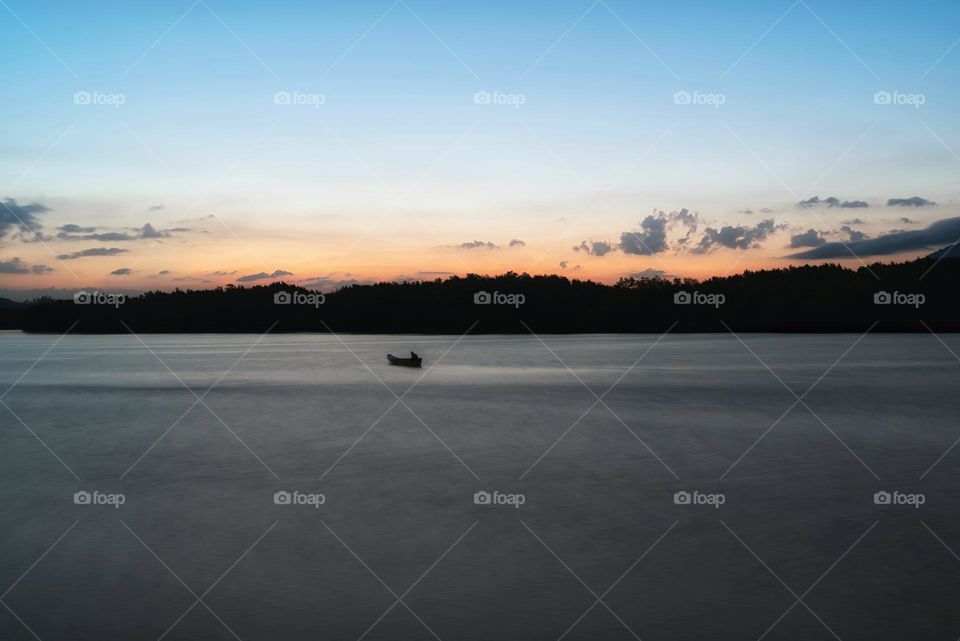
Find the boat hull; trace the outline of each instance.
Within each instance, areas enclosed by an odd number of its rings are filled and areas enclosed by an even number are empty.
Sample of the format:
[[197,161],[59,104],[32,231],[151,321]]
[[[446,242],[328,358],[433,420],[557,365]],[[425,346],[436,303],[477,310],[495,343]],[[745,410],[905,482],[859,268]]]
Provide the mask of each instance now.
[[389,364],[397,366],[413,367],[418,368],[422,367],[422,358],[404,358],[395,356],[388,353],[387,358]]

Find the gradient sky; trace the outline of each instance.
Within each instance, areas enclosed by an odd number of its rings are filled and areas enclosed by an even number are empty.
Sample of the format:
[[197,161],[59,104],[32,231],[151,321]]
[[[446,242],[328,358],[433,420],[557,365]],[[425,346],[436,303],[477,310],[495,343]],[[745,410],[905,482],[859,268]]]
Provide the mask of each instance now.
[[[50,288],[167,288],[282,279],[320,286],[354,280],[434,277],[446,273],[525,271],[613,281],[626,274],[653,273],[700,277],[805,261],[788,257],[828,243],[848,243],[865,262],[922,255],[926,247],[873,256],[857,239],[922,228],[958,215],[960,160],[960,4],[953,2],[645,2],[613,0],[522,2],[347,1],[343,2],[66,2],[3,0],[0,4],[0,67],[5,83],[0,150],[0,295]],[[866,202],[868,207],[796,206],[811,196]],[[888,206],[887,200],[915,196],[937,204]],[[722,105],[676,104],[676,92]],[[875,92],[886,92],[906,104],[876,104]],[[573,251],[582,242],[600,242],[601,252]],[[277,91],[303,101],[309,104],[277,104]],[[955,241],[929,233],[929,248]],[[114,255],[71,257],[101,247]],[[93,230],[65,233],[64,224]]]

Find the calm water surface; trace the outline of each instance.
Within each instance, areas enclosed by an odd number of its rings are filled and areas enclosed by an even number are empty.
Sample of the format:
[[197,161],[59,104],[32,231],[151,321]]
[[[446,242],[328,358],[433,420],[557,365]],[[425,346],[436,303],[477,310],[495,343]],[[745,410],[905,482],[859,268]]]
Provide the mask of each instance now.
[[[542,337],[409,337],[278,335],[84,336],[29,336],[3,332],[0,342],[0,474],[0,640],[234,639],[267,641],[321,639],[698,639],[956,639],[960,634],[960,558],[960,485],[960,420],[960,338],[923,335],[742,336],[716,335]],[[389,367],[385,353],[424,355],[428,371]],[[474,504],[480,491],[522,496],[522,506]],[[77,491],[123,499],[120,506],[74,504]],[[277,491],[300,497],[323,495],[323,505],[274,503]],[[877,505],[873,495],[885,491],[922,505]],[[678,491],[722,506],[674,503]]]

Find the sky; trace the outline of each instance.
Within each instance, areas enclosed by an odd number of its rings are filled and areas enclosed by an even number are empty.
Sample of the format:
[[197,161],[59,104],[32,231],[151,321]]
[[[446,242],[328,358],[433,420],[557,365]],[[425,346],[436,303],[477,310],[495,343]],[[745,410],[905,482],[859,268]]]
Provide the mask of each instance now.
[[505,272],[554,273],[611,282],[628,275],[702,277],[827,260],[848,265],[913,258],[960,239],[960,120],[960,3],[946,1],[834,3],[821,0],[664,3],[614,0],[492,1],[364,0],[319,2],[191,0],[74,3],[39,0],[1,0],[0,5],[0,70],[6,84],[0,113],[0,295],[14,298],[93,287],[129,291],[265,283],[280,279],[326,290],[344,283]]

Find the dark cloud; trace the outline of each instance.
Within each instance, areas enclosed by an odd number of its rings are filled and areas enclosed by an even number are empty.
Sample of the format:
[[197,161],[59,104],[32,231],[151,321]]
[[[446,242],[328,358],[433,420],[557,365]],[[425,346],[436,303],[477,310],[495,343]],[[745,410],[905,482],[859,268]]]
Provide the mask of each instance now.
[[237,270],[230,271],[226,271],[218,270],[211,273],[207,275],[214,276],[228,276],[236,274]]
[[639,279],[671,279],[675,277],[662,270],[652,268],[648,268],[641,271],[628,274],[628,277]]
[[499,248],[495,243],[483,241],[475,240],[473,241],[465,242],[455,246],[456,248],[469,250],[472,249],[486,249],[491,250]]
[[846,219],[841,221],[842,224],[847,225],[861,225],[866,223],[862,219],[858,218],[854,218],[852,219]]
[[603,256],[613,250],[614,246],[610,243],[605,241],[582,241],[579,245],[572,248],[574,251],[583,252],[589,255],[598,256]]
[[812,197],[798,202],[795,206],[804,208],[818,206],[846,208],[865,208],[869,206],[867,202],[858,200],[850,201],[843,201],[833,196],[821,199],[817,196]]
[[813,249],[788,256],[790,258],[812,259],[849,258],[855,255],[860,257],[895,254],[908,251],[924,249],[955,242],[960,235],[960,216],[939,221],[922,230],[899,231],[870,239],[865,239],[846,243],[832,242]]
[[133,272],[132,268],[121,268],[111,271],[109,275],[122,276],[131,275]]
[[30,269],[27,265],[23,263],[19,257],[15,257],[6,261],[0,261],[0,273],[5,274],[26,274],[30,273]]
[[252,282],[261,280],[274,279],[292,275],[294,273],[278,269],[271,273],[261,272],[253,274],[242,276],[236,279],[239,282]]
[[844,225],[840,227],[840,231],[846,233],[848,236],[848,241],[853,241],[855,242],[867,239],[869,236],[863,232],[856,230],[852,229],[849,225]]
[[43,274],[56,271],[46,265],[38,264],[30,266],[25,263],[17,256],[9,260],[0,261],[0,274],[26,274],[30,273],[37,274]]
[[662,212],[657,215],[649,215],[641,223],[641,231],[623,232],[620,237],[619,247],[625,254],[640,255],[653,255],[668,250],[667,234],[668,218]]
[[138,236],[122,232],[108,232],[98,233],[76,234],[65,232],[61,232],[56,235],[57,239],[69,241],[88,241],[93,240],[109,242],[120,242],[137,240]]
[[147,211],[159,211],[165,208],[165,205],[162,203],[158,203],[160,204],[153,205],[149,207]]
[[57,228],[59,231],[67,233],[92,233],[96,231],[96,227],[84,227],[74,224],[66,224]]
[[899,217],[898,221],[904,224],[916,224],[916,221],[914,221],[909,218],[905,217]]
[[144,239],[154,239],[171,237],[173,232],[183,232],[190,231],[190,229],[181,227],[168,229],[158,230],[149,223],[145,223],[142,228],[134,228],[133,233],[125,232],[95,232],[95,227],[83,227],[71,224],[60,227],[60,232],[56,235],[56,239],[67,241],[86,241],[123,242]]
[[9,198],[0,202],[0,239],[6,237],[12,230],[16,230],[21,234],[38,231],[42,226],[36,215],[51,211],[48,207],[36,202],[30,204],[20,205],[15,199]]
[[906,206],[911,207],[932,206],[937,204],[934,202],[918,196],[914,196],[907,198],[892,198],[887,201],[887,206]]
[[56,256],[60,260],[73,260],[85,257],[98,256],[111,256],[123,253],[127,253],[130,250],[119,248],[111,248],[100,247],[96,248],[92,248],[79,251],[68,254],[63,254]]
[[810,247],[817,247],[826,243],[828,241],[820,234],[822,233],[812,228],[803,233],[791,236],[791,239],[789,247],[793,248]]
[[518,239],[514,239],[509,242],[509,247],[513,248],[514,247],[521,247],[526,246],[526,243],[522,240]]
[[560,261],[559,265],[561,268],[562,269],[567,269],[568,265],[568,261]]
[[776,231],[786,228],[786,224],[776,224],[773,219],[765,219],[753,227],[741,226],[723,226],[719,230],[707,227],[697,246],[690,251],[694,254],[704,254],[720,247],[743,250],[758,247],[760,242]]
[[160,238],[165,237],[171,235],[166,231],[159,231],[154,228],[150,223],[145,223],[143,227],[141,228],[140,233],[140,238]]

